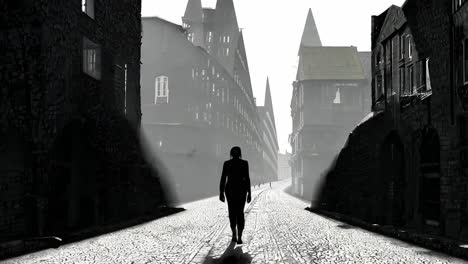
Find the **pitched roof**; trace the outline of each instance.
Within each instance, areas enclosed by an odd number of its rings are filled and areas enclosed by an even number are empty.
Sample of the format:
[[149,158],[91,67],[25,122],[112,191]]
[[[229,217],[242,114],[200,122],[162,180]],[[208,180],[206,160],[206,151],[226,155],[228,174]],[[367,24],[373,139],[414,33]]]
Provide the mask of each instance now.
[[184,15],[184,19],[191,22],[202,22],[203,20],[203,10],[201,0],[189,0],[187,4],[186,10]]
[[365,78],[364,72],[361,63],[356,47],[304,47],[300,53],[300,61],[297,79],[298,81],[309,80],[364,80]]
[[304,29],[300,45],[300,50],[302,46],[306,46],[313,47],[322,46],[322,45],[318,31],[313,14],[311,9],[309,9]]

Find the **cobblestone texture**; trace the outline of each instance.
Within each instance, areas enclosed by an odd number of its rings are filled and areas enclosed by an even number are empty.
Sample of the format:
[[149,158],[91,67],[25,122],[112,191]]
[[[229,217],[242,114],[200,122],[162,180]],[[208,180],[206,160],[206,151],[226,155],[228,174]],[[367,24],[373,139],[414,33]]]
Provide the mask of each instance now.
[[151,222],[99,237],[5,261],[5,263],[201,263],[205,264],[216,263],[468,263],[461,260],[414,246],[316,215],[304,210],[309,203],[290,196],[282,191],[287,185],[289,180],[273,184],[274,189],[255,189],[252,202],[246,209],[247,214],[243,245],[230,245],[230,232],[228,222],[226,205],[218,201],[216,197],[198,201],[183,205],[187,211]]

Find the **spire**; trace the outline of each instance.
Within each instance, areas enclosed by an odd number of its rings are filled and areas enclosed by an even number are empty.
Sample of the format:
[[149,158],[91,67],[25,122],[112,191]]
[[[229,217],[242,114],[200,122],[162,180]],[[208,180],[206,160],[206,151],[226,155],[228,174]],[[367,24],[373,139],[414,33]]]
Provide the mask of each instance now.
[[266,89],[265,93],[264,106],[270,109],[273,109],[271,94],[269,80],[268,76],[267,78]]
[[187,4],[186,10],[184,15],[184,19],[189,22],[200,22],[200,24],[203,20],[203,10],[201,0],[189,0]]
[[312,11],[309,7],[309,10],[301,41],[300,47],[307,46],[322,46],[322,45],[318,31],[312,12]]

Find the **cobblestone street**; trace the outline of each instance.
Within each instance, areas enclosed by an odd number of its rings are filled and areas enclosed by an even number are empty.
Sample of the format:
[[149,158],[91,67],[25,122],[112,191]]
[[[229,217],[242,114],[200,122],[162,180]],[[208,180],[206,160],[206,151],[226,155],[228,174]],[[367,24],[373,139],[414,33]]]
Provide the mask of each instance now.
[[289,181],[273,183],[273,188],[258,188],[254,190],[252,203],[246,207],[246,228],[244,232],[244,244],[237,246],[230,243],[230,231],[228,223],[226,204],[222,203],[215,197],[182,205],[187,211],[141,225],[91,239],[5,261],[4,263],[204,263],[384,263],[466,263],[464,261],[385,237],[304,211],[308,204],[283,192]]

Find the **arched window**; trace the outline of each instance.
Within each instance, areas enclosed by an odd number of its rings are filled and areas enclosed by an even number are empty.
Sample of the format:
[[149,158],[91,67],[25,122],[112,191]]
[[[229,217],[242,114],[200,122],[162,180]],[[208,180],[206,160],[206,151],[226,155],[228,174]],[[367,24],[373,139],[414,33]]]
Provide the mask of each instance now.
[[168,78],[167,76],[162,75],[155,78],[155,104],[167,104],[168,102],[169,95]]

